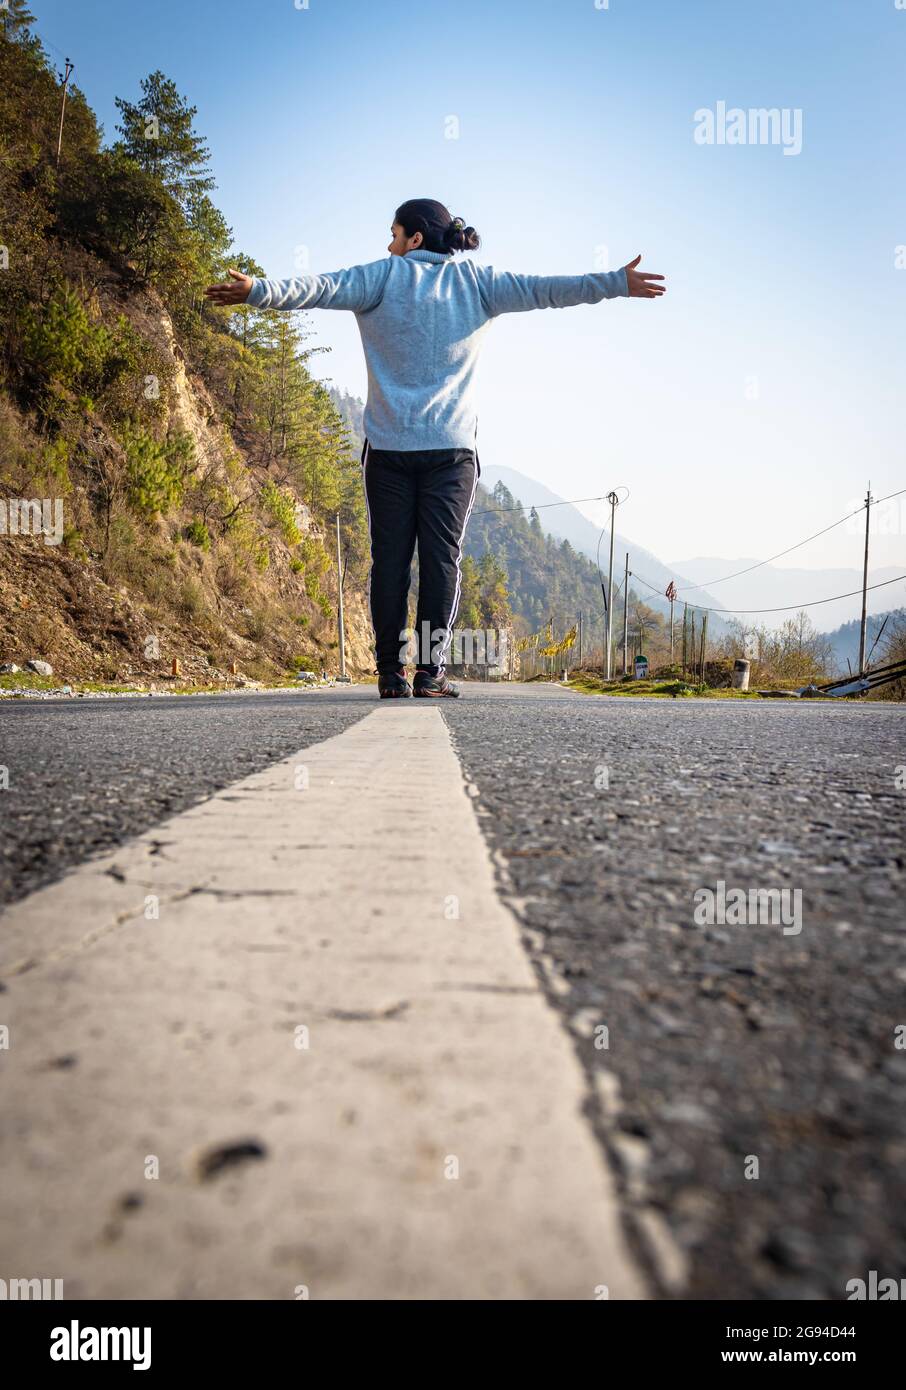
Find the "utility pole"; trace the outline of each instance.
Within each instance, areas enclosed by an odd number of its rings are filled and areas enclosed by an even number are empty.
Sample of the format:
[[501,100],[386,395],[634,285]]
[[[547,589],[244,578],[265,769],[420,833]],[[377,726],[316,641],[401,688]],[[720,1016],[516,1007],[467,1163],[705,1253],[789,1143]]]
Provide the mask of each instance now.
[[622,674],[626,677],[628,670],[628,589],[629,567],[629,555],[627,551],[625,565],[623,616],[623,649]]
[[612,613],[613,579],[614,527],[615,509],[618,503],[618,498],[616,492],[612,491],[606,496],[611,508],[610,547],[607,602],[606,631],[605,678],[610,681],[612,674]]
[[62,140],[66,101],[68,82],[72,72],[74,70],[74,66],[67,57],[65,60],[65,72],[62,77],[62,99],[61,112],[56,159],[56,166],[58,169],[61,155]]
[[578,615],[578,666],[582,668],[583,650],[583,615],[581,610]]
[[340,520],[339,513],[336,513],[336,520],[338,580],[338,616],[339,638],[340,672],[340,679],[346,681],[345,649],[344,611],[343,602],[343,573],[341,555]]
[[674,657],[675,634],[674,621],[674,606],[677,593],[674,581],[671,579],[666,591],[666,596],[670,603],[670,664],[673,665]]
[[864,676],[867,617],[867,591],[870,519],[871,495],[869,482],[865,505],[866,514],[862,602],[859,651],[859,677]]

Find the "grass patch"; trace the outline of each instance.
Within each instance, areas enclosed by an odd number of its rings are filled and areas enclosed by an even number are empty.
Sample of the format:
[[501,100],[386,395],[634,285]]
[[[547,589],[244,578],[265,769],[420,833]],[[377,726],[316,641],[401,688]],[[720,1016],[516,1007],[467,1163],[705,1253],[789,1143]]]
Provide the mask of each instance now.
[[52,690],[61,687],[63,683],[55,677],[44,676],[23,670],[17,673],[8,673],[0,674],[0,691],[7,690],[25,689],[39,691]]
[[134,691],[135,687],[111,682],[82,680],[67,682],[55,676],[48,677],[25,671],[17,673],[0,674],[0,694],[7,692],[15,693],[25,691],[46,692],[61,691],[67,684],[75,694],[88,691],[94,693],[124,694]]
[[748,700],[760,698],[755,690],[743,691],[731,688],[711,688],[699,685],[692,685],[680,680],[660,681],[651,679],[643,680],[607,680],[584,671],[580,676],[567,682],[568,688],[582,693],[667,699],[692,697],[710,699]]

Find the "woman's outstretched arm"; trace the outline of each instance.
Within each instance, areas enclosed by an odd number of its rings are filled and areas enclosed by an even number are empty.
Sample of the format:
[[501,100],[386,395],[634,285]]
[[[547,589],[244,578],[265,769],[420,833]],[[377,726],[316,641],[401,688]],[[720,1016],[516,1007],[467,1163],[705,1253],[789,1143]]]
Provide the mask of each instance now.
[[374,307],[380,302],[390,267],[390,257],[379,261],[322,275],[301,275],[282,281],[250,277],[229,269],[230,281],[208,287],[205,295],[213,304],[228,306],[246,303],[257,309],[271,308],[285,310],[320,308],[339,309],[362,312]]
[[570,307],[585,303],[596,303],[606,298],[623,297],[655,298],[664,293],[666,286],[656,283],[665,280],[662,275],[637,271],[641,255],[617,271],[592,273],[575,276],[530,276],[496,270],[492,267],[476,267],[490,315],[539,309]]

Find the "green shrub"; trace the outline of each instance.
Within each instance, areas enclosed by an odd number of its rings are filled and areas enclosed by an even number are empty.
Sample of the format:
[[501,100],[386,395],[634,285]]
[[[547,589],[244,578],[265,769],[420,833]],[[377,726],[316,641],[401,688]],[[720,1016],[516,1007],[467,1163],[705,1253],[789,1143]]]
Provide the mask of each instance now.
[[81,411],[87,415],[102,412],[119,421],[139,412],[143,418],[159,418],[165,413],[169,386],[175,365],[121,315],[110,328],[101,323],[77,290],[66,282],[58,287],[44,307],[32,307],[26,315],[23,339],[23,364],[28,375],[44,390],[43,409],[51,417],[61,414],[61,406],[74,396]]
[[204,521],[196,518],[183,529],[183,537],[203,550],[208,551],[211,545],[211,537],[207,526]]
[[180,613],[186,618],[193,621],[199,620],[205,611],[206,605],[204,594],[200,584],[192,578],[186,578],[180,587],[177,600]]
[[149,517],[166,512],[181,501],[187,472],[194,450],[191,437],[184,434],[160,441],[140,428],[131,427],[123,432],[122,441],[126,452],[127,472],[127,491],[130,504],[141,515]]
[[77,560],[83,562],[88,559],[88,553],[82,535],[75,527],[64,527],[63,544],[63,550]]
[[102,365],[111,345],[110,333],[101,325],[93,322],[81,297],[71,286],[63,284],[56,291],[43,309],[33,308],[27,316],[23,347],[27,366],[48,382],[53,381],[70,390],[100,377]]
[[69,472],[70,442],[61,435],[50,437],[36,434],[28,425],[27,421],[4,395],[0,393],[0,485],[11,495],[46,495],[49,490],[54,495],[68,495],[71,487]]
[[153,343],[136,330],[125,317],[120,316],[109,334],[100,376],[96,389],[106,414],[116,419],[125,419],[137,415],[143,419],[161,419],[166,416],[169,386],[176,368],[169,356],[164,356]]
[[658,694],[669,694],[673,696],[685,696],[693,693],[691,686],[681,679],[662,682],[653,686],[653,693]]
[[262,507],[273,523],[279,530],[286,544],[290,546],[296,545],[301,539],[301,534],[296,525],[294,502],[288,493],[269,480],[261,490],[260,499]]
[[299,553],[306,569],[318,575],[323,574],[331,563],[331,558],[319,539],[309,537],[304,540],[300,546]]
[[58,436],[44,446],[42,457],[42,464],[45,477],[49,478],[60,491],[68,491],[70,484],[68,468],[70,453],[70,446],[64,438]]

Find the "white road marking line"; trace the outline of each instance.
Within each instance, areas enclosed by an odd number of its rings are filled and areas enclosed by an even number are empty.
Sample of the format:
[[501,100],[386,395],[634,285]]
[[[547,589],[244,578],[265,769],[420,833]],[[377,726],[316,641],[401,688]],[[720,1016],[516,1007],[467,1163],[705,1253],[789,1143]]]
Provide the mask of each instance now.
[[[1,1054],[5,1122],[0,1140],[0,1216],[7,1269],[64,1278],[69,1297],[292,1298],[303,1284],[312,1298],[545,1298],[646,1297],[648,1292],[621,1234],[612,1178],[581,1111],[587,1089],[571,1043],[541,992],[519,940],[517,922],[496,891],[492,865],[440,710],[407,704],[380,707],[343,732],[241,781],[8,909],[0,929],[0,1020],[10,1025],[10,1049]],[[200,1181],[199,1147],[256,1142],[266,1153]],[[145,920],[149,897],[159,899],[159,919]],[[158,1159],[160,1177],[145,1179],[145,1163]],[[120,1208],[128,1193],[144,1199],[138,1208]]]

